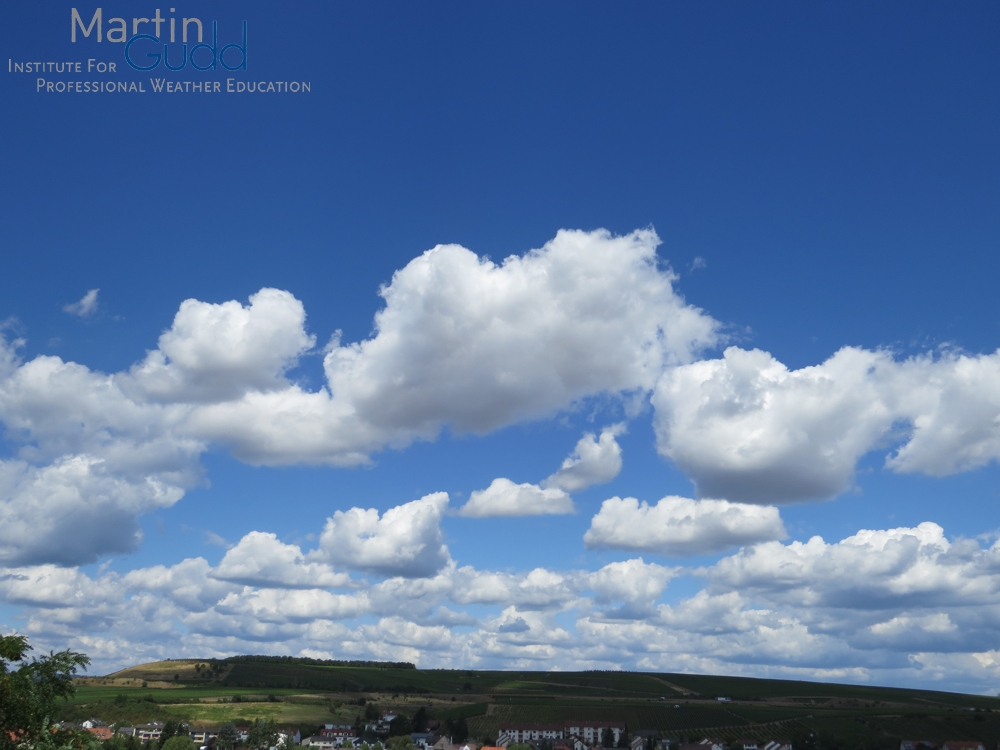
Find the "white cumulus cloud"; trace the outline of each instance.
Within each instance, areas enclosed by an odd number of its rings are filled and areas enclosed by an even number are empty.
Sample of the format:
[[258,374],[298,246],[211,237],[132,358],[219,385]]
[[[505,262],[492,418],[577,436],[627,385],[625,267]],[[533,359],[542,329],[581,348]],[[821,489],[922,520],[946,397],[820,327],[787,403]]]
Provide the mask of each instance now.
[[1000,569],[1000,546],[983,552],[974,542],[954,548],[938,524],[926,521],[915,527],[884,530],[864,530],[831,545],[816,535],[806,542],[777,543],[771,542],[744,549],[706,571],[713,585],[741,591],[752,591],[775,602],[792,602],[804,607],[838,607],[858,609],[878,609],[909,606],[928,607],[964,602],[968,604],[992,601],[998,589],[996,574]]
[[777,508],[733,503],[722,500],[697,500],[667,495],[653,507],[634,498],[613,498],[605,500],[584,536],[585,545],[589,548],[609,548],[650,552],[671,556],[706,554],[723,550],[729,547],[783,538],[787,536]]
[[570,496],[560,489],[554,488],[542,488],[530,483],[517,484],[506,478],[496,478],[487,489],[472,492],[469,500],[459,511],[460,515],[471,517],[523,516],[574,513],[574,505]]
[[345,586],[351,582],[347,573],[338,573],[329,566],[318,562],[307,562],[299,546],[281,543],[275,534],[255,531],[244,536],[239,543],[227,552],[212,574],[215,578],[242,584],[261,587],[296,588],[324,588]]
[[895,361],[889,352],[845,347],[821,364],[792,371],[766,352],[730,347],[721,359],[702,361],[665,370],[652,396],[659,450],[692,478],[699,494],[746,502],[781,503],[835,496],[850,487],[858,459],[870,451],[901,441],[886,457],[886,467],[897,472],[920,472],[938,476],[978,468],[1000,459],[1000,353],[973,355],[947,352]]
[[444,543],[440,523],[449,501],[447,493],[439,492],[390,509],[380,516],[376,509],[352,508],[346,511],[337,511],[328,519],[320,538],[319,549],[314,556],[335,565],[391,576],[416,577],[430,576],[442,568],[450,559],[448,549]]
[[131,479],[108,470],[103,460],[90,456],[68,456],[39,469],[22,461],[0,461],[0,564],[22,565],[49,562],[70,565],[94,562],[100,554],[134,551],[142,539],[136,518],[142,513],[173,505],[184,494],[181,489],[151,477]]
[[170,329],[161,335],[157,349],[148,353],[145,359],[131,368],[127,376],[120,379],[124,388],[148,400],[191,403],[228,401],[239,397],[248,391],[265,392],[289,387],[284,375],[302,354],[314,346],[315,338],[305,332],[305,311],[302,303],[287,291],[265,288],[250,297],[247,307],[234,300],[215,305],[188,298],[181,304]]
[[656,263],[657,235],[646,229],[619,238],[601,230],[592,232],[563,231],[541,248],[496,264],[458,245],[440,245],[408,263],[380,292],[386,306],[375,315],[375,336],[353,344],[332,343],[323,361],[328,388],[313,394],[296,389],[248,394],[240,400],[205,406],[191,420],[197,435],[229,444],[238,455],[256,463],[324,462],[342,464],[362,463],[370,453],[387,445],[403,446],[415,439],[433,439],[445,424],[458,431],[486,432],[525,419],[544,417],[586,396],[651,389],[665,366],[688,362],[716,340],[717,322],[683,300],[672,288],[676,276]]
[[560,469],[538,485],[527,483],[518,484],[506,478],[496,478],[487,489],[472,492],[469,501],[459,510],[459,515],[470,517],[505,517],[575,513],[575,507],[569,493],[585,489],[593,484],[610,481],[620,472],[622,463],[620,447],[614,437],[625,432],[625,424],[617,424],[604,429],[598,439],[593,433],[587,433],[578,441],[572,454],[563,461]]
[[677,575],[678,570],[651,563],[645,563],[642,558],[610,563],[589,576],[588,581],[590,587],[596,594],[596,601],[600,604],[623,602],[623,606],[612,614],[619,616],[642,617],[651,614],[653,604],[659,599],[671,579]]
[[890,355],[846,347],[821,365],[791,371],[766,352],[729,347],[721,359],[704,361],[666,371],[652,396],[660,451],[671,459],[695,481],[699,496],[720,497],[746,502],[772,503],[833,496],[849,487],[857,460],[891,427],[896,414],[885,401],[875,373],[894,368]]
[[899,472],[923,472],[937,477],[978,468],[1000,460],[1000,351],[991,354],[975,355],[947,352],[939,357],[928,356],[911,358],[899,364],[897,373],[890,385],[900,400],[899,410],[912,426],[908,441],[887,458],[887,467]]

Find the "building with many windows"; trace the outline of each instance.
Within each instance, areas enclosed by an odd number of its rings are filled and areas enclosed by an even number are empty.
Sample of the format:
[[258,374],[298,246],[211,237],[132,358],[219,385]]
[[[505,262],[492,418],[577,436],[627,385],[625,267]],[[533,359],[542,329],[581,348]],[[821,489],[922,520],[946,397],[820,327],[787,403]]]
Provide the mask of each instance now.
[[589,747],[618,747],[626,730],[625,723],[618,722],[570,720],[562,724],[548,724],[508,723],[500,724],[498,746],[506,747],[512,744],[530,744],[536,746],[545,741],[569,741],[576,740]]

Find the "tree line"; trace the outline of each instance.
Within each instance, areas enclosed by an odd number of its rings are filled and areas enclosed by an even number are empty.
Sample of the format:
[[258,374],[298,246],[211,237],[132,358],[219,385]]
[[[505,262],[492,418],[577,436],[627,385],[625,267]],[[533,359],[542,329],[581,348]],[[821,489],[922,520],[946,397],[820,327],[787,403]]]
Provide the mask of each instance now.
[[396,662],[361,660],[348,660],[318,659],[306,657],[255,655],[235,655],[221,660],[227,662],[260,662],[315,666],[325,666],[358,667],[389,669],[416,669],[415,664],[407,662]]

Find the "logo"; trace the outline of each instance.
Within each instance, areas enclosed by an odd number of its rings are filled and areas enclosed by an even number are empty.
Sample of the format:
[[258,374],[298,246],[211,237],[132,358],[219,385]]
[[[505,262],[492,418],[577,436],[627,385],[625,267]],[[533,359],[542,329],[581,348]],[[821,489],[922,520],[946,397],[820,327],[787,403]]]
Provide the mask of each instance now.
[[[74,6],[69,13],[69,41],[71,50],[86,48],[87,53],[74,60],[60,55],[24,60],[8,59],[8,74],[36,74],[35,90],[46,93],[309,93],[312,83],[307,80],[271,80],[246,77],[249,66],[248,21],[209,21],[179,14],[174,6],[164,16],[159,7],[146,16],[113,15],[103,7],[81,10]],[[121,45],[118,60],[96,55],[100,50],[113,51],[116,45]],[[135,73],[155,72],[156,76],[143,80],[135,77]],[[190,80],[179,80],[177,74],[192,76]],[[53,73],[67,77],[52,78]],[[219,73],[234,75],[222,78]]]

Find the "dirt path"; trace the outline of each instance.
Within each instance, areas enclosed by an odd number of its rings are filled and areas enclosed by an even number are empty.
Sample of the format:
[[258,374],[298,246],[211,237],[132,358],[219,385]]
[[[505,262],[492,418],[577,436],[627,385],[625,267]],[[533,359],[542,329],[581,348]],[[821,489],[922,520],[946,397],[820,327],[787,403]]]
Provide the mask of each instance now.
[[648,675],[654,680],[684,695],[702,695],[695,691],[684,688],[658,677],[652,675]]

